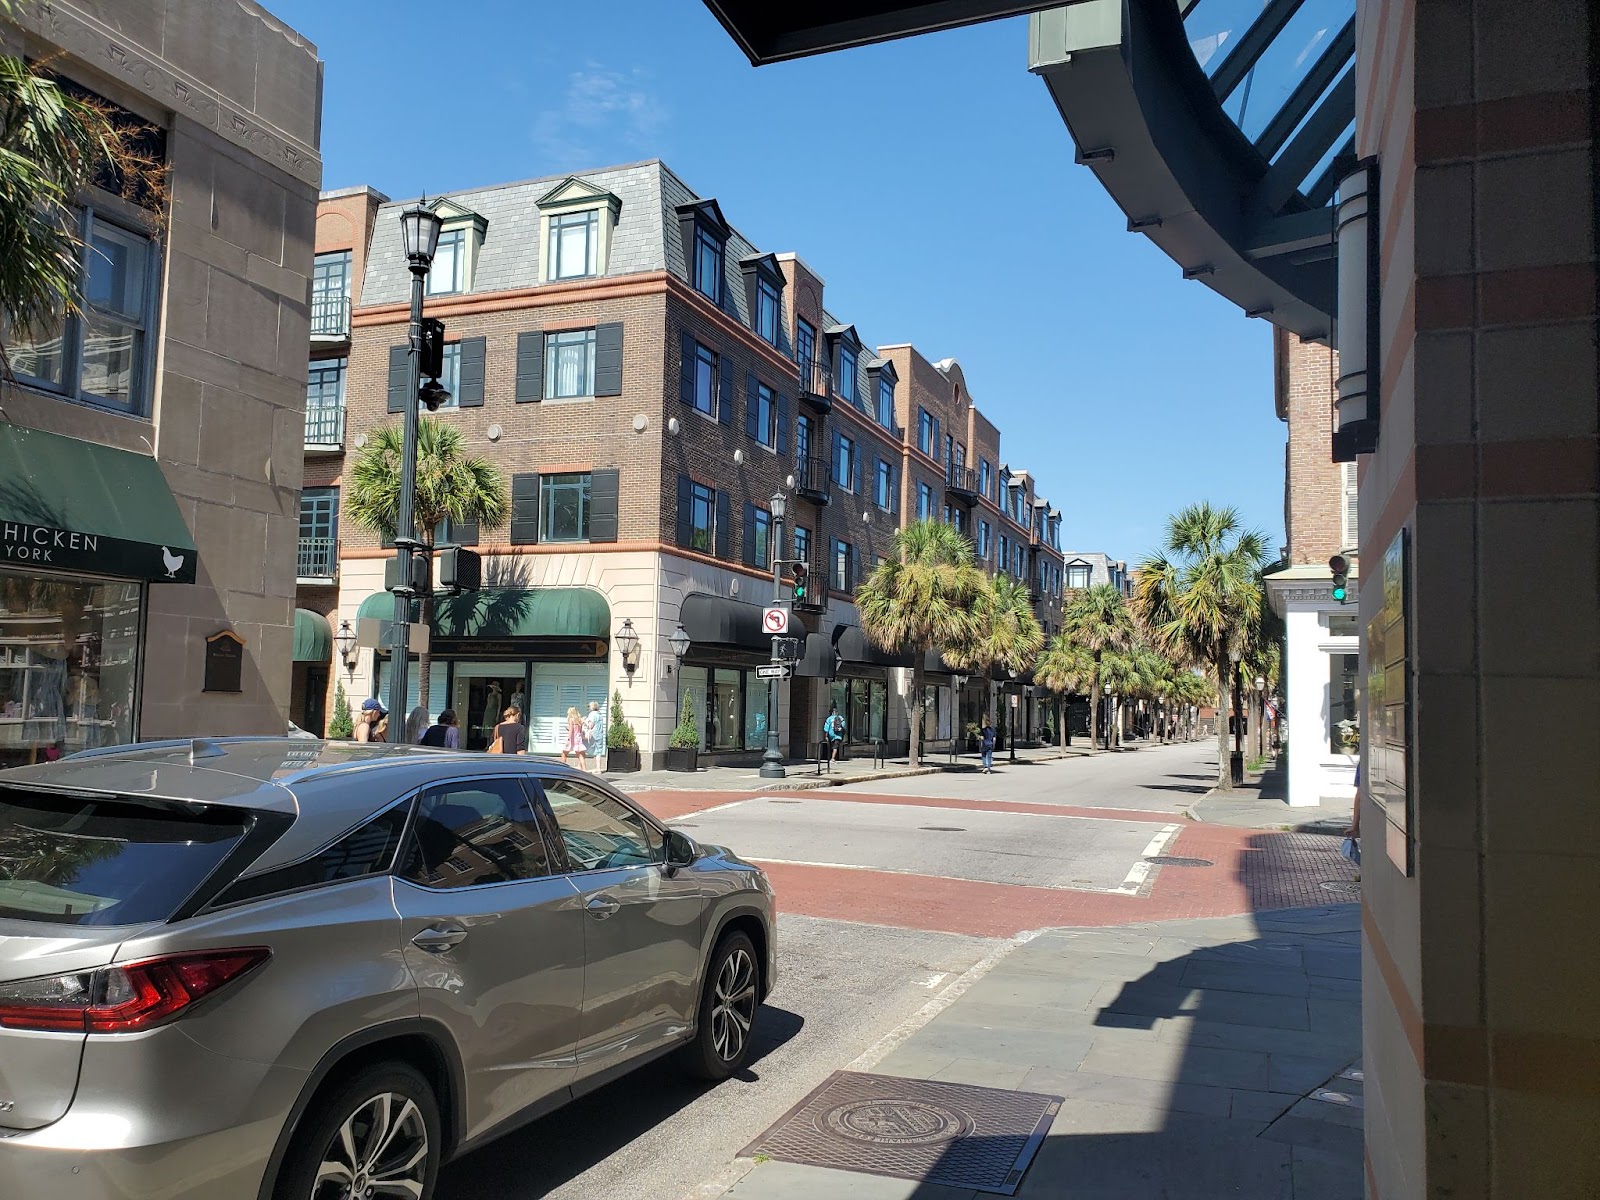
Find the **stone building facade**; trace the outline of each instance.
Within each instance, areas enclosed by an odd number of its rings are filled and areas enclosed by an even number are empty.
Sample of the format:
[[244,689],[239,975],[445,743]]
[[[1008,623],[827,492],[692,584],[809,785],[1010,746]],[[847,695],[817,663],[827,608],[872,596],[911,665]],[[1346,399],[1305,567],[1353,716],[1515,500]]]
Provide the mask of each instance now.
[[47,330],[11,330],[7,340],[17,381],[5,386],[0,522],[36,552],[0,560],[0,638],[6,645],[0,691],[0,763],[24,762],[133,738],[282,732],[289,703],[296,526],[301,484],[307,296],[321,162],[318,153],[321,68],[314,46],[254,3],[215,5],[198,0],[59,1],[21,7],[17,25],[0,24],[3,49],[37,60],[113,107],[119,119],[146,125],[145,143],[167,165],[170,196],[155,200],[92,188],[76,199],[83,223],[88,311]]
[[[474,606],[466,598],[442,604],[434,629],[429,713],[454,707],[472,745],[486,741],[498,707],[521,694],[536,749],[555,750],[567,709],[619,693],[648,765],[660,758],[688,694],[706,756],[731,762],[755,757],[765,745],[770,685],[753,671],[772,656],[758,616],[773,593],[771,557],[805,561],[808,595],[795,607],[802,652],[795,678],[780,689],[779,740],[793,758],[808,754],[832,705],[848,718],[852,743],[893,747],[909,738],[908,661],[865,644],[850,601],[856,585],[890,549],[896,528],[915,516],[919,483],[933,515],[972,527],[971,511],[982,508],[1022,551],[1012,569],[1036,584],[1041,617],[1059,605],[1059,514],[1027,495],[1003,512],[998,432],[972,405],[956,363],[931,364],[909,346],[875,348],[825,307],[823,279],[796,255],[763,253],[659,161],[444,195],[441,251],[430,277],[426,313],[446,322],[446,380],[455,398],[437,414],[508,479],[513,513],[503,527],[437,531],[484,554],[488,586]],[[312,360],[342,356],[340,443],[312,445],[309,420],[302,548],[335,547],[318,578],[302,574],[301,607],[326,619],[330,631],[387,613],[382,571],[389,555],[378,532],[357,526],[340,497],[344,469],[375,427],[398,421],[409,277],[400,253],[399,204],[359,188],[324,197],[318,263],[351,253],[349,345],[313,346]],[[349,663],[301,663],[301,714],[315,724],[326,712],[328,690],[342,682],[351,698],[380,693],[386,654],[362,648]],[[955,696],[950,668],[930,660],[923,731],[933,739],[957,736],[961,711],[995,704],[986,680]],[[995,490],[990,498],[954,494],[955,445],[983,447]],[[954,440],[924,450],[907,424],[912,375]],[[637,662],[625,663],[614,643],[624,624],[641,641]],[[355,273],[355,247],[331,240],[334,213],[341,235],[371,231]],[[775,493],[787,506],[781,547],[770,510]],[[680,625],[691,641],[681,662],[668,645]]]

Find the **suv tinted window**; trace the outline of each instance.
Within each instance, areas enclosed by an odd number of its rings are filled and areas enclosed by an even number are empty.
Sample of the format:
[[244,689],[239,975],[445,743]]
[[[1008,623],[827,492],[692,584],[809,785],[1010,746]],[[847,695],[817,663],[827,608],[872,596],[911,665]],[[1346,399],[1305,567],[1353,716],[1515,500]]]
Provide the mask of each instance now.
[[541,784],[558,825],[573,869],[578,871],[643,865],[663,860],[662,839],[658,831],[630,809],[597,789],[566,779],[542,779]]
[[88,799],[0,787],[0,917],[70,925],[115,925],[167,920],[246,834],[250,818],[238,809],[147,801]]
[[401,804],[375,818],[308,859],[237,881],[218,898],[216,905],[224,905],[275,894],[362,877],[388,870],[401,839],[410,805]]
[[500,777],[459,782],[431,789],[423,795],[407,848],[403,876],[412,883],[438,890],[540,877],[551,873],[547,852],[532,804],[517,779]]

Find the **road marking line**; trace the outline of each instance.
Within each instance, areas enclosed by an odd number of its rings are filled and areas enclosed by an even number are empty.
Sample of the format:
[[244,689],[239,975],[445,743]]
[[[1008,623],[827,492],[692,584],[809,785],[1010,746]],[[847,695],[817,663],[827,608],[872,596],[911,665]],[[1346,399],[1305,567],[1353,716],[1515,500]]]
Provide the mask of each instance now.
[[947,972],[936,973],[921,981],[917,981],[917,986],[932,989],[949,976]]
[[909,1038],[956,1001],[1014,950],[1037,937],[1041,930],[1025,932],[1002,942],[943,989],[920,1009],[882,1037],[843,1069],[858,1072],[869,1072]]
[[737,800],[726,802],[667,819],[667,823],[687,820],[747,803],[757,797],[745,797]]
[[1143,860],[1162,855],[1167,846],[1180,830],[1180,825],[1173,824],[1166,826],[1152,838],[1144,850],[1140,860],[1134,864],[1121,885],[1109,890],[1121,894],[1137,894],[1147,879],[1152,869],[1152,864]]
[[1010,882],[988,879],[973,879],[962,876],[937,875],[901,868],[803,860],[792,860],[762,856],[746,855],[744,860],[762,866],[771,865],[831,869],[877,874],[901,874],[943,883],[972,884],[993,887],[1051,890],[1099,895],[1125,894],[1126,884],[1115,887],[1040,883],[1036,882]]

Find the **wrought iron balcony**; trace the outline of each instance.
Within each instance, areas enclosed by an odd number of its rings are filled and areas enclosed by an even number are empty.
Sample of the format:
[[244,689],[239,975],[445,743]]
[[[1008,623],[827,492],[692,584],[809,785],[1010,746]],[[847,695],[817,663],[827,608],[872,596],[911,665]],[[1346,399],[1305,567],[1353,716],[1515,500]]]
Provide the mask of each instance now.
[[954,463],[946,463],[946,490],[952,497],[970,504],[975,502],[981,495],[977,471]]
[[348,341],[350,330],[350,298],[341,292],[312,292],[310,335],[315,340]]
[[830,368],[826,356],[818,354],[808,359],[803,358],[798,361],[798,396],[817,411],[826,412],[832,408]]
[[831,473],[829,460],[823,457],[811,456],[797,458],[795,474],[796,490],[801,497],[819,504],[829,503],[831,492]]
[[307,450],[337,451],[343,449],[345,411],[343,404],[328,405],[327,404],[308,405],[305,416],[305,436],[304,443]]
[[311,581],[331,581],[337,577],[337,541],[333,538],[300,537],[298,545],[297,566],[297,579]]

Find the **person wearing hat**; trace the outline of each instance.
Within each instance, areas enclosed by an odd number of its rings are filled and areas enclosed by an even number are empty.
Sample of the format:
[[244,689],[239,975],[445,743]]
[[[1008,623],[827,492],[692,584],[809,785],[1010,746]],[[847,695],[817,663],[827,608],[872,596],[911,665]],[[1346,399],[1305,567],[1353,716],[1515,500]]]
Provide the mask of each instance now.
[[354,730],[355,738],[358,742],[386,741],[386,725],[387,711],[377,698],[368,698],[362,702],[360,715]]

